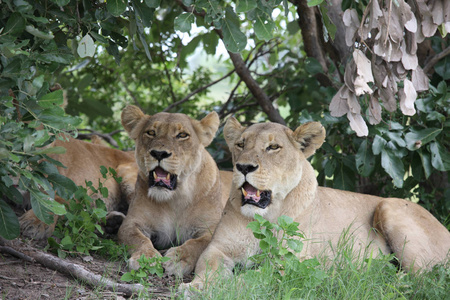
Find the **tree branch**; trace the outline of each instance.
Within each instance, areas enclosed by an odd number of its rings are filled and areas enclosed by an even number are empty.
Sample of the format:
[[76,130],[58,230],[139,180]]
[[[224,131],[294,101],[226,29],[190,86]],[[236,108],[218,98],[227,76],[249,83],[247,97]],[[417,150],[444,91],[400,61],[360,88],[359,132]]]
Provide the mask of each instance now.
[[118,283],[102,276],[95,274],[83,266],[63,260],[57,257],[43,252],[33,248],[17,240],[13,242],[0,239],[0,251],[14,256],[30,262],[35,261],[50,269],[54,270],[82,281],[93,287],[103,287],[110,291],[123,293],[127,296],[131,296],[132,294],[142,292],[147,293],[151,292],[163,296],[170,296],[170,292],[165,290],[146,288],[140,284],[126,284]]
[[192,96],[200,92],[217,83],[232,75],[235,71],[234,69],[228,73],[220,78],[208,84],[197,89],[190,93],[184,98],[183,99],[173,103],[164,109],[163,112],[167,112],[171,110],[173,108],[183,103],[188,101]]
[[428,61],[423,69],[424,73],[428,73],[435,64],[441,59],[450,54],[450,46],[449,46],[441,52],[435,55]]
[[78,134],[78,138],[83,140],[86,139],[90,139],[95,135],[100,137],[113,146],[113,147],[118,148],[119,148],[119,146],[115,140],[111,137],[117,133],[124,131],[122,130],[116,130],[109,133],[101,133],[97,131],[90,129],[78,129],[78,131],[86,131],[91,132],[86,134],[80,133]]
[[[256,81],[251,75],[250,71],[247,67],[241,55],[237,53],[233,53],[228,51],[230,57],[233,63],[236,72],[255,98],[259,105],[262,109],[267,115],[270,121],[275,122],[286,125],[285,121],[281,116],[279,112],[273,105],[268,96],[259,85]],[[204,17],[204,13],[199,13],[194,9],[183,4],[182,0],[175,0],[181,8],[187,12],[193,13],[197,16]],[[223,39],[222,31],[219,29],[214,29],[221,39]]]

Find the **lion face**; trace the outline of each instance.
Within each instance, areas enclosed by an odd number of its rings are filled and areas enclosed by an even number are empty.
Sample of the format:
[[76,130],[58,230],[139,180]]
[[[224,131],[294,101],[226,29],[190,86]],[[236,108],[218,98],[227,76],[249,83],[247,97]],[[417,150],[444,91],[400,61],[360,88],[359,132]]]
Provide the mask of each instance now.
[[323,143],[325,136],[325,131],[320,123],[315,122],[307,123],[293,131],[282,125],[274,123],[266,123],[256,124],[246,128],[241,126],[235,118],[230,118],[225,125],[224,132],[225,138],[232,154],[234,167],[233,178],[232,197],[237,197],[241,199],[241,213],[245,216],[253,218],[254,214],[257,213],[263,216],[272,210],[279,211],[283,201],[286,197],[299,183],[302,177],[303,165],[307,158],[315,152]]
[[140,171],[140,176],[145,176],[148,182],[148,196],[158,201],[166,201],[171,199],[181,191],[185,193],[187,189],[196,188],[188,186],[187,181],[200,166],[202,159],[201,155],[202,149],[211,142],[220,122],[217,115],[214,111],[200,121],[194,120],[183,114],[163,113],[158,113],[152,116],[143,114],[136,106],[128,106],[122,113],[122,123],[129,134],[135,141],[136,147],[135,157]]

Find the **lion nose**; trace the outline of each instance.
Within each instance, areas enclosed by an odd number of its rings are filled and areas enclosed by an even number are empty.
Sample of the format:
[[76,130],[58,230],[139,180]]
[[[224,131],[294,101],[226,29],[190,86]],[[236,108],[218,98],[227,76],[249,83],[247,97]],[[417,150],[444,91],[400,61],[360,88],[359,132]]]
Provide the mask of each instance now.
[[247,164],[236,164],[236,166],[237,170],[241,172],[244,176],[248,174],[249,173],[253,172],[258,169],[258,165],[256,166],[251,165]]
[[159,151],[153,150],[150,152],[151,156],[152,156],[159,161],[161,161],[161,160],[169,157],[173,154],[165,151]]

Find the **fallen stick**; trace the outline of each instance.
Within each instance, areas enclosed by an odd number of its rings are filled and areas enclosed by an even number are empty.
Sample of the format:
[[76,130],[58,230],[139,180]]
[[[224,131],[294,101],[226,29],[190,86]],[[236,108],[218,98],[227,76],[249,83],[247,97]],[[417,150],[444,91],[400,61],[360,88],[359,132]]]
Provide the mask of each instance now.
[[26,245],[26,249],[19,250],[12,248],[11,242],[5,242],[5,240],[0,238],[0,248],[0,252],[6,253],[22,259],[29,262],[37,262],[48,268],[73,277],[74,278],[82,281],[93,287],[103,287],[109,291],[118,292],[130,297],[134,293],[138,294],[141,293],[152,293],[164,296],[170,296],[170,292],[166,290],[147,288],[140,284],[126,284],[118,283],[109,279],[93,273],[82,266],[74,263],[68,262],[57,257],[43,252]]

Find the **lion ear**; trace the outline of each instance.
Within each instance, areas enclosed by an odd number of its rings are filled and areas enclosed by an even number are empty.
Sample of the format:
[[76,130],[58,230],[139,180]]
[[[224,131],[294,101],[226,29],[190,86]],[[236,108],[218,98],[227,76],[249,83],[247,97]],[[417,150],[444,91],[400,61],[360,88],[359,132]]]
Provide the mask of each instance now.
[[230,151],[233,149],[235,142],[240,136],[245,129],[246,128],[242,126],[237,119],[232,116],[230,117],[229,117],[225,125],[223,130],[225,139]]
[[218,114],[214,111],[205,116],[202,120],[198,121],[194,120],[193,125],[202,145],[207,146],[211,143],[214,138],[217,131],[220,123]]
[[293,136],[294,140],[298,143],[299,148],[304,154],[306,158],[314,154],[317,149],[321,147],[321,146],[325,140],[326,133],[324,127],[318,122],[308,122],[300,126],[294,131]]
[[132,105],[128,105],[130,106],[125,107],[121,114],[121,122],[125,130],[127,131],[131,138],[136,139],[135,135],[136,135],[133,131],[145,115],[141,110],[141,109],[136,106]]

